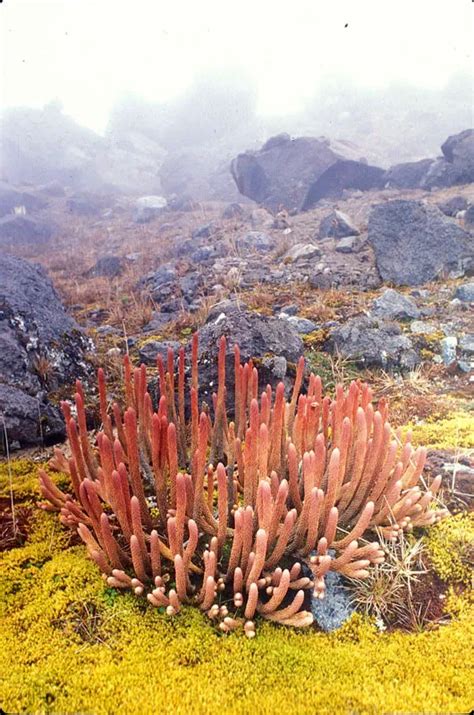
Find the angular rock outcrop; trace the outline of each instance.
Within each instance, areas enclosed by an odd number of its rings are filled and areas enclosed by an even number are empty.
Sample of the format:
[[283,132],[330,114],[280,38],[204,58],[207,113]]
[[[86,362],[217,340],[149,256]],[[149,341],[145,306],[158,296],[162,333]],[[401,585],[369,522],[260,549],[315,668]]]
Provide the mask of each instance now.
[[73,387],[75,378],[87,375],[90,370],[84,355],[92,347],[73,319],[67,315],[51,282],[41,267],[12,256],[2,256],[0,263],[0,416],[1,428],[0,447],[6,431],[9,443],[34,444],[62,437],[64,433],[64,425],[59,408],[48,400],[48,393]]
[[459,183],[469,183],[474,181],[474,129],[471,128],[450,137],[445,141],[441,147],[445,159],[453,165],[457,169],[459,176]]
[[333,237],[334,238],[342,238],[350,236],[357,236],[360,232],[348,215],[338,210],[334,210],[321,221],[318,234],[319,238]]
[[340,196],[345,188],[363,189],[361,190],[382,186],[384,170],[369,166],[359,158],[353,146],[346,143],[331,143],[325,138],[300,137],[292,139],[285,133],[269,139],[260,150],[241,153],[231,161],[231,172],[240,193],[276,212],[281,206],[287,209],[306,210],[312,208],[321,198],[329,196],[334,197]]
[[471,237],[454,221],[448,218],[435,206],[431,206],[419,201],[395,200],[374,206],[369,217],[368,228],[368,239],[375,252],[376,264],[382,279],[397,285],[419,285],[443,276],[461,276],[474,265],[474,248]]
[[235,343],[239,345],[242,361],[246,361],[253,357],[258,363],[260,382],[259,389],[264,389],[267,383],[274,386],[281,381],[286,381],[304,350],[302,341],[295,329],[284,320],[263,316],[248,310],[244,304],[231,301],[223,301],[212,308],[205,325],[199,331],[199,353],[201,396],[212,406],[212,394],[217,383],[216,345],[223,334],[227,339],[226,369],[228,377],[226,381],[228,404],[231,409],[234,403],[234,358],[233,349]]
[[415,162],[407,162],[395,165],[389,168],[385,175],[385,184],[387,188],[411,189],[420,187],[423,180],[435,160],[433,159],[425,159]]
[[455,135],[448,137],[441,147],[443,156],[433,159],[429,158],[414,162],[408,162],[392,166],[385,174],[385,186],[402,189],[419,188],[427,189],[449,187],[454,185],[474,182],[474,129],[468,129]]
[[399,368],[411,370],[421,361],[414,348],[411,339],[403,334],[399,326],[395,323],[376,319],[365,316],[360,316],[350,320],[333,331],[328,341],[328,347],[333,353],[352,360],[363,366],[377,366],[386,369]]

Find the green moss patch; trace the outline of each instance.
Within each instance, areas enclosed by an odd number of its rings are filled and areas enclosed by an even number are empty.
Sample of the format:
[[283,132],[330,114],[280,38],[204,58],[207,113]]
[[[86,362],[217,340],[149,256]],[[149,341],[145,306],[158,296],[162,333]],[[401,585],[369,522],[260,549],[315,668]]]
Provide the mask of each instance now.
[[454,599],[452,609],[458,619],[436,630],[414,635],[400,632],[379,634],[369,620],[357,614],[335,634],[327,635],[311,629],[302,632],[259,622],[256,639],[248,640],[241,632],[223,637],[198,609],[187,609],[170,619],[135,596],[120,594],[107,587],[81,546],[67,546],[67,537],[53,514],[39,512],[25,546],[5,552],[0,562],[0,587],[3,606],[0,642],[0,703],[5,712],[32,713],[181,713],[293,713],[468,712],[474,698],[474,688],[471,675],[474,631],[473,606],[465,599]]

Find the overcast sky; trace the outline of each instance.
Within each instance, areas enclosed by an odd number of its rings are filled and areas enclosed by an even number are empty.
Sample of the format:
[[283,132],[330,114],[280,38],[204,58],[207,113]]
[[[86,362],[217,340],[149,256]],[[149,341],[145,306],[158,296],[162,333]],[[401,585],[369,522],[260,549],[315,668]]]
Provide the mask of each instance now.
[[1,49],[0,96],[3,107],[19,105],[42,106],[55,97],[63,102],[64,110],[85,125],[102,132],[112,105],[122,92],[133,92],[149,100],[167,101],[185,90],[195,75],[210,68],[215,72],[233,67],[236,74],[247,73],[257,85],[260,113],[290,113],[300,110],[323,78],[343,72],[357,85],[379,87],[398,81],[440,88],[455,71],[473,71],[474,3],[469,0],[246,0],[36,0],[4,0],[0,5],[0,37]]

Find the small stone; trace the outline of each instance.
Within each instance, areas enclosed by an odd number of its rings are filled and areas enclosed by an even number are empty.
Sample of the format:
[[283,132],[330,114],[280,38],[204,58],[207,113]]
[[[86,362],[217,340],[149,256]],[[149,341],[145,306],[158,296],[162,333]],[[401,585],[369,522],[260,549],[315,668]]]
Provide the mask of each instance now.
[[459,341],[459,346],[462,351],[470,354],[474,353],[474,335],[466,335],[461,337]]
[[264,232],[254,231],[250,231],[245,235],[237,239],[236,243],[239,250],[253,250],[261,252],[271,251],[274,247],[274,242],[273,238]]
[[309,260],[313,258],[321,256],[321,251],[316,245],[309,243],[304,244],[302,243],[298,243],[288,250],[283,259],[290,259],[294,262],[301,260]]
[[357,238],[356,236],[348,236],[343,238],[342,238],[337,242],[335,250],[340,253],[353,253]]
[[455,298],[456,298],[463,302],[474,302],[474,282],[470,282],[462,285],[458,287],[455,294]]
[[415,303],[407,297],[392,289],[386,289],[384,293],[375,300],[372,305],[372,313],[377,316],[398,320],[414,318],[419,318],[420,312]]
[[343,625],[356,610],[352,600],[351,593],[343,576],[334,571],[329,571],[325,577],[326,588],[326,592],[323,599],[315,598],[311,598],[311,611],[318,625],[323,631],[328,632],[335,630]]
[[168,352],[168,348],[172,348],[176,354],[179,351],[181,344],[175,341],[155,340],[150,339],[143,345],[139,349],[139,357],[142,362],[148,365],[156,365],[156,359],[159,354],[165,359],[166,359]]
[[410,328],[412,333],[417,334],[431,335],[437,332],[438,330],[437,326],[432,323],[426,322],[419,320],[415,320],[411,323]]
[[167,209],[167,200],[162,196],[153,196],[148,196],[140,197],[135,203],[133,218],[134,222],[142,224],[147,223],[159,216]]
[[107,356],[112,358],[116,358],[121,356],[121,352],[120,348],[116,347],[113,347],[106,352]]
[[453,363],[456,359],[456,350],[458,342],[456,336],[449,336],[444,338],[440,341],[441,347],[441,353],[443,361],[445,365],[449,365]]
[[294,316],[289,316],[285,318],[295,329],[299,334],[308,334],[312,332],[318,328],[317,324],[310,320],[305,318]]
[[192,239],[201,238],[209,238],[215,232],[216,228],[213,223],[209,223],[195,229],[192,233]]
[[329,237],[336,238],[340,238],[359,235],[359,231],[350,218],[350,217],[341,211],[335,210],[321,221],[318,236],[320,238],[325,238]]

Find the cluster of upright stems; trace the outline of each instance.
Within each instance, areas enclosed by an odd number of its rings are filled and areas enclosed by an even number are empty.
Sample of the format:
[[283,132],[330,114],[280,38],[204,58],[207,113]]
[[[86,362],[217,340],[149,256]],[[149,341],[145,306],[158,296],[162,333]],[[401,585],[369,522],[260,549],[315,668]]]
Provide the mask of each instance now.
[[148,602],[174,616],[186,604],[195,604],[227,632],[241,626],[250,638],[255,634],[255,615],[296,627],[311,625],[314,616],[306,609],[311,589],[317,598],[325,595],[325,576],[331,569],[348,577],[365,578],[372,564],[381,563],[385,557],[379,543],[361,538],[377,528],[394,540],[400,531],[434,523],[445,514],[432,503],[442,479],[436,478],[428,490],[418,486],[426,456],[424,448],[413,450],[409,437],[393,433],[387,420],[387,405],[381,401],[374,410],[370,386],[354,381],[347,391],[337,385],[335,397],[324,396],[320,378],[312,374],[305,381],[303,357],[298,364],[292,394],[287,401],[282,382],[274,392],[269,385],[259,396],[258,370],[251,361],[242,366],[238,347],[234,347],[234,421],[229,420],[226,407],[226,340],[222,338],[219,344],[217,393],[213,395],[213,405],[198,405],[198,335],[192,341],[191,367],[187,372],[184,348],[176,358],[170,349],[166,362],[159,356],[157,395],[151,393],[145,366],[133,369],[127,356],[124,361],[124,413],[117,403],[110,405],[103,371],[99,369],[98,380],[102,428],[93,444],[87,430],[83,387],[78,381],[75,402],[77,418],[73,418],[70,403],[63,403],[71,456],[56,450],[53,466],[70,474],[74,495],[62,493],[44,471],[39,474],[42,493],[47,500],[45,508],[59,510],[62,523],[76,530],[110,586],[146,595]]

